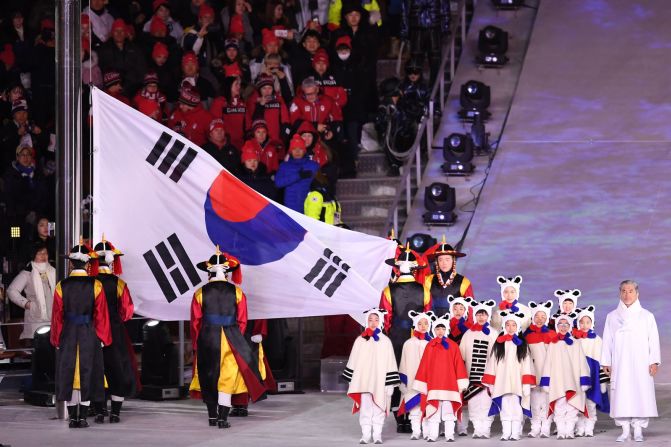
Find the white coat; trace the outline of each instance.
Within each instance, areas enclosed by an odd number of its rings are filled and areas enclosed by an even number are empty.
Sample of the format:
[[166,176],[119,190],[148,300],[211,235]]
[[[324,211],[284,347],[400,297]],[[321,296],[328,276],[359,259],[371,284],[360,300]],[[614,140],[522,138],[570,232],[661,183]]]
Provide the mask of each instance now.
[[49,325],[51,320],[51,310],[56,281],[56,270],[50,265],[46,263],[45,271],[47,280],[50,290],[45,291],[43,284],[34,262],[31,262],[28,267],[20,272],[14,279],[8,288],[7,293],[11,301],[18,306],[25,309],[27,303],[31,302],[30,309],[26,309],[24,315],[24,325],[23,330],[20,336],[21,339],[32,339],[35,331],[41,326]]

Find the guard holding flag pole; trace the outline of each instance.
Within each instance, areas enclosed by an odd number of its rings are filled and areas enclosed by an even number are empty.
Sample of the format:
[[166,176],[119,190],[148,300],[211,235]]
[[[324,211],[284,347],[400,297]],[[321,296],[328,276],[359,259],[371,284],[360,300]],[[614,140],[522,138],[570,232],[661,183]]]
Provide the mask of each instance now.
[[[137,373],[137,364],[134,352],[127,332],[124,323],[132,318],[134,311],[134,305],[126,283],[116,275],[122,274],[121,256],[124,256],[111,242],[106,240],[103,233],[102,241],[95,245],[91,263],[91,276],[95,276],[102,283],[107,304],[112,338],[112,344],[103,349],[105,376],[108,383],[111,396],[111,413],[109,417],[109,423],[120,423],[120,412],[125,397],[129,397],[134,395],[139,385],[139,377]],[[94,401],[96,423],[104,423],[104,418],[106,411],[106,399],[99,402]]]
[[56,401],[66,401],[70,420],[69,428],[85,428],[90,425],[86,422],[90,401],[98,402],[104,400],[104,369],[102,345],[109,346],[112,341],[110,329],[107,304],[102,283],[96,279],[89,276],[86,269],[91,258],[91,251],[80,238],[79,244],[73,247],[67,256],[70,261],[71,270],[69,277],[57,283],[54,295],[50,341],[56,349]]
[[241,288],[227,281],[226,273],[232,273],[233,282],[240,284],[242,279],[239,261],[230,255],[220,252],[217,245],[216,253],[206,261],[197,264],[198,268],[208,272],[208,283],[195,291],[191,306],[191,332],[194,354],[194,374],[190,389],[192,396],[200,395],[207,406],[209,425],[227,429],[231,424],[227,421],[230,412],[232,395],[246,393],[253,402],[265,396],[266,388],[262,383],[262,373],[259,369],[258,358],[254,358],[252,351],[244,336],[247,324],[247,309],[246,298]]

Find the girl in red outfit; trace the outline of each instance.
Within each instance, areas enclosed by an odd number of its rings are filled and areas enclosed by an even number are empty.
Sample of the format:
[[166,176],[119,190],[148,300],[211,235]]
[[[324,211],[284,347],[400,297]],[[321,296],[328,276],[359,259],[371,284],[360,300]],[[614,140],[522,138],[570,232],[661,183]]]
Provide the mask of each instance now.
[[245,125],[246,107],[245,103],[241,96],[241,81],[239,76],[233,77],[226,77],[222,84],[222,96],[215,97],[210,108],[210,113],[216,118],[221,118],[224,122],[226,132],[230,137],[230,141],[235,147],[239,149],[243,146],[246,129]]

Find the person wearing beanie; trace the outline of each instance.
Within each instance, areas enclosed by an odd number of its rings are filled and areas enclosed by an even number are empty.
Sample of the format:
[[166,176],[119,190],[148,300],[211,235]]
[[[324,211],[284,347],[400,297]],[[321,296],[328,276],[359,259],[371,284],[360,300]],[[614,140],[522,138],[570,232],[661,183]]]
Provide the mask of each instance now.
[[277,187],[284,190],[284,205],[300,213],[304,212],[304,202],[309,192],[311,183],[319,168],[318,163],[305,157],[306,151],[305,141],[298,135],[294,135],[291,140],[289,146],[289,150],[290,158],[282,163],[280,165],[275,177],[275,183]]
[[[531,310],[531,323],[524,333],[533,363],[536,377],[536,383],[540,383],[548,347],[556,335],[555,331],[548,328],[553,302],[549,300],[544,303],[529,302],[528,306]],[[528,437],[550,438],[553,417],[550,413],[548,394],[540,387],[536,387],[531,390],[530,402],[531,410],[530,423],[531,427]]]
[[325,49],[319,49],[312,58],[312,66],[313,70],[310,76],[314,77],[316,83],[320,88],[321,93],[331,98],[341,110],[347,105],[347,93],[345,89],[329,68],[330,63],[328,54]]
[[251,24],[251,17],[252,9],[251,4],[245,1],[235,1],[233,2],[228,2],[227,6],[221,9],[220,17],[223,30],[222,36],[235,38],[240,42],[240,46],[243,51],[248,54],[254,46],[254,30]]
[[269,137],[267,123],[262,120],[256,120],[250,125],[251,138],[243,145],[243,149],[254,148],[258,155],[258,159],[265,167],[267,173],[271,175],[277,172],[280,162],[285,156],[285,148],[279,140],[274,140]]
[[148,70],[157,74],[159,82],[159,90],[165,94],[167,102],[171,106],[177,101],[179,93],[179,81],[180,77],[179,68],[179,60],[175,60],[180,53],[179,48],[175,46],[177,52],[173,55],[168,45],[159,41],[151,44],[149,51],[149,61]]
[[200,94],[201,99],[205,104],[209,105],[216,92],[215,88],[211,82],[207,77],[201,75],[199,57],[192,51],[187,51],[183,54],[181,62],[182,78],[180,86],[187,84],[196,89]]
[[192,27],[186,29],[182,43],[183,48],[185,52],[193,52],[197,57],[200,77],[207,79],[213,87],[211,95],[198,85],[203,97],[213,97],[216,91],[219,87],[217,77],[212,69],[212,65],[223,48],[224,42],[219,24],[215,20],[215,11],[208,3],[202,3],[198,9],[197,23]]
[[236,148],[241,149],[244,143],[247,131],[246,122],[246,105],[241,95],[242,85],[240,76],[225,77],[222,83],[221,90],[221,95],[214,98],[210,107],[210,111],[215,118],[219,118],[223,120],[226,127],[226,131],[230,141]]
[[241,155],[242,166],[239,173],[239,179],[253,189],[267,198],[275,201],[279,200],[278,190],[275,186],[274,181],[267,172],[264,164],[259,161],[260,157],[256,148],[250,145],[244,146]]
[[105,396],[104,381],[104,363],[102,346],[109,346],[112,342],[107,302],[103,285],[99,280],[88,275],[87,268],[91,259],[91,249],[80,240],[79,244],[73,247],[67,255],[71,269],[68,277],[58,283],[54,293],[51,324],[50,341],[57,351],[55,370],[56,374],[55,394],[57,401],[66,401],[69,417],[69,428],[85,428],[89,426],[87,419],[90,402],[102,402]]
[[289,126],[289,116],[287,107],[282,97],[275,94],[274,77],[262,73],[256,79],[254,92],[247,98],[247,123],[249,124],[256,120],[263,120],[267,123],[269,136],[274,140],[284,141],[288,140],[290,131]]
[[[0,130],[0,149],[2,150],[0,154],[0,159],[3,168],[7,168],[10,163],[14,160],[15,150],[27,140],[31,148],[36,149],[39,153],[46,145],[44,139],[48,137],[42,130],[31,118],[31,113],[28,106],[28,102],[23,97],[13,100],[10,106],[10,114],[11,116]],[[10,95],[16,98],[16,93]]]
[[226,134],[224,121],[218,118],[214,118],[209,125],[208,137],[208,141],[201,147],[208,153],[223,167],[233,174],[237,176],[240,169],[240,151],[228,142],[228,138]]
[[225,78],[231,76],[240,76],[245,84],[251,83],[251,76],[248,64],[248,59],[246,55],[241,52],[239,40],[232,38],[227,38],[224,42],[223,52],[221,52],[213,62],[212,67],[216,68],[215,73],[219,81],[219,84],[222,85]]
[[114,71],[119,72],[123,80],[123,89],[124,93],[127,97],[131,97],[141,88],[144,75],[146,72],[146,61],[142,49],[135,43],[128,41],[128,36],[126,24],[122,19],[117,19],[113,22],[111,38],[101,46],[98,52],[99,58],[99,64],[103,72]]
[[[522,276],[518,275],[514,277],[497,276],[497,281],[501,289],[501,301],[498,306],[498,310],[502,311],[504,310],[515,313],[521,313],[525,316],[521,319],[519,331],[523,333],[528,328],[531,323],[531,310],[525,305],[519,302],[520,292],[520,288],[522,281]],[[492,318],[492,326],[495,330],[499,331],[504,330],[499,313],[495,313]]]
[[175,130],[175,127],[181,127],[184,136],[198,146],[202,147],[208,140],[209,127],[214,117],[208,111],[203,108],[200,95],[198,91],[186,85],[180,89],[180,95],[178,101],[178,106],[173,112],[168,120],[168,127]]
[[[121,256],[124,254],[103,236],[102,240],[94,246],[91,262],[91,273],[102,285],[107,305],[112,343],[103,348],[103,354],[105,375],[111,397],[111,410],[109,418],[109,423],[119,423],[122,405],[126,397],[131,397],[136,393],[139,383],[138,366],[132,346],[128,343],[129,337],[124,323],[130,320],[134,313],[134,305],[127,284],[118,276],[122,274]],[[93,402],[96,413],[94,423],[104,423],[104,416],[106,412],[106,400]]]
[[154,20],[159,21],[166,27],[167,34],[173,37],[176,41],[180,41],[184,32],[183,28],[180,23],[172,18],[171,13],[171,6],[169,0],[153,0],[152,5],[153,14],[150,18],[144,25],[142,29],[144,33],[149,33],[154,22]]
[[494,344],[491,355],[486,365],[481,384],[485,384],[492,399],[492,405],[488,415],[493,416],[499,414],[502,426],[502,435],[501,440],[517,440],[521,439],[524,416],[531,417],[530,402],[531,388],[537,385],[532,362],[527,342],[521,335],[522,320],[526,316],[520,312],[516,313],[507,310],[497,312],[503,328]]
[[127,105],[131,105],[130,101],[123,93],[122,77],[119,72],[115,71],[110,71],[103,74],[103,83],[104,91],[111,96]]
[[168,111],[167,104],[167,96],[161,92],[159,88],[159,80],[157,72],[148,71],[144,76],[142,89],[137,93],[133,99],[133,106],[139,109],[140,100],[144,99],[156,102],[163,113],[159,116],[159,121],[161,121],[163,116]]

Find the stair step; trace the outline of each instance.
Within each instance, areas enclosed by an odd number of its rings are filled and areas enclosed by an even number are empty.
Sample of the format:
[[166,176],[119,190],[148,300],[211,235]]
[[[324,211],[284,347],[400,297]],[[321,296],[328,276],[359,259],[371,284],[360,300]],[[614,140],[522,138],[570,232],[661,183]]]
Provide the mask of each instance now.
[[337,196],[340,201],[344,200],[354,196],[366,196],[370,198],[381,197],[394,197],[400,184],[399,178],[395,177],[363,177],[365,178],[347,179],[342,179],[337,182]]
[[[363,198],[340,200],[342,209],[343,219],[346,223],[351,217],[387,217],[388,213],[394,202],[393,197],[375,198],[368,197],[361,197]],[[400,203],[401,207],[404,207],[405,203]]]

